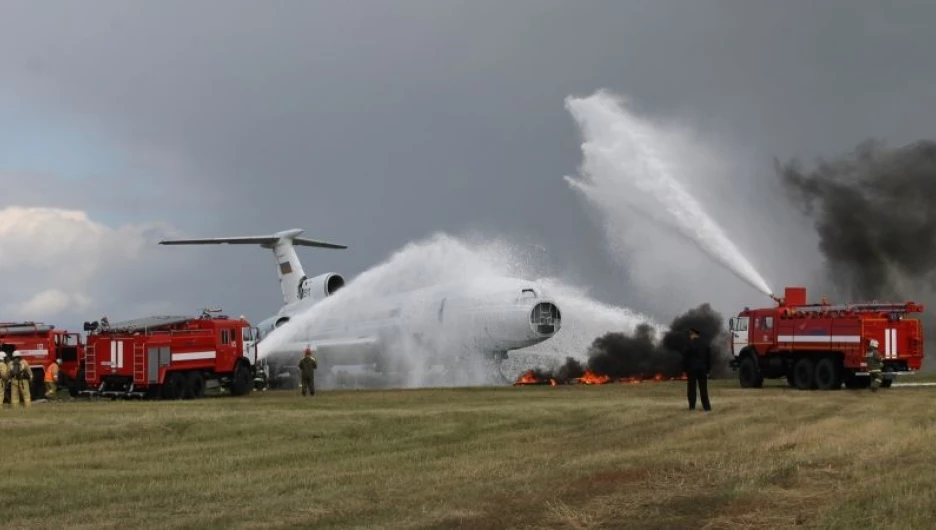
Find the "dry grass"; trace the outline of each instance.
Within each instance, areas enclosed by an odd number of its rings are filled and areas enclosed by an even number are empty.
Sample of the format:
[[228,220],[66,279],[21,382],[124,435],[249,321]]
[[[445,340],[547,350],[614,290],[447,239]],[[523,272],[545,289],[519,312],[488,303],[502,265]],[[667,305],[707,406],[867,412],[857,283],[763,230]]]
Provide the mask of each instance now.
[[563,387],[351,392],[324,392],[310,400],[289,392],[186,402],[88,402],[36,403],[31,410],[4,410],[0,416],[0,442],[5,449],[0,465],[4,528],[420,528],[785,528],[936,528],[936,459],[933,448],[936,388],[895,388],[883,391],[798,392],[780,386],[744,391],[733,382],[712,383],[713,414],[685,411],[684,383]]

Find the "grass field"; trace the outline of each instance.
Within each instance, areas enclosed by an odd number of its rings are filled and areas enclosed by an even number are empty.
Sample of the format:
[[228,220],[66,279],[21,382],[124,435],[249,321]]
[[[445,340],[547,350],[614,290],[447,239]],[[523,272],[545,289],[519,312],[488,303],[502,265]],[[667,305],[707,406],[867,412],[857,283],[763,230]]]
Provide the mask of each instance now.
[[686,411],[683,382],[578,386],[393,391],[323,392],[309,400],[291,392],[267,392],[246,397],[173,402],[82,401],[34,404],[30,410],[4,410],[0,415],[2,528],[756,528],[793,526],[823,528],[936,528],[936,388],[895,388],[879,391],[800,392],[779,385],[757,390],[741,390],[735,381],[712,382],[713,413]]

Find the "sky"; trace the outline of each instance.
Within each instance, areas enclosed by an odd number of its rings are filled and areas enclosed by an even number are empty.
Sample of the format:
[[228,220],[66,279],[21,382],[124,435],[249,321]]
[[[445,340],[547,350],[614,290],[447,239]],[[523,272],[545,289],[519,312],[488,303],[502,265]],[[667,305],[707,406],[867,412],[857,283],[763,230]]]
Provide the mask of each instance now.
[[[50,2],[8,0],[0,4],[0,263],[5,280],[0,289],[0,320],[36,319],[71,328],[106,314],[113,321],[164,312],[192,314],[209,304],[257,321],[277,310],[282,301],[269,251],[246,247],[160,247],[160,238],[250,235],[303,227],[306,236],[349,245],[344,251],[301,249],[307,272],[334,271],[352,279],[408,243],[437,233],[498,235],[541,246],[564,279],[587,288],[599,301],[654,314],[664,322],[691,306],[710,300],[727,313],[764,298],[684,245],[664,259],[655,254],[651,269],[686,259],[675,284],[640,286],[612,253],[598,212],[563,180],[582,165],[582,137],[564,102],[602,89],[624,95],[645,115],[690,126],[697,137],[716,147],[723,171],[717,185],[700,181],[700,195],[773,287],[805,283],[819,259],[809,225],[777,193],[774,159],[834,157],[873,137],[898,145],[936,134],[934,4],[925,2],[808,1],[444,1],[363,2],[202,0]],[[655,290],[674,288],[686,297],[656,296]]]

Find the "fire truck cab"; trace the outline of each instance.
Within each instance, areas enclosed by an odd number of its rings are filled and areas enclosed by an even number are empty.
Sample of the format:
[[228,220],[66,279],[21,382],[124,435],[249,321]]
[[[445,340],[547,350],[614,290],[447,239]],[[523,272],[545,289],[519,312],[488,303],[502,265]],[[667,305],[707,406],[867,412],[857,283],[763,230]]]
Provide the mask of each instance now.
[[44,377],[47,367],[58,360],[62,360],[59,382],[75,396],[78,391],[77,383],[84,353],[84,344],[80,334],[55,329],[54,325],[38,322],[10,322],[0,324],[0,348],[10,356],[14,351],[18,351],[31,367],[33,377],[30,389],[32,399],[39,399],[45,395]]
[[85,323],[85,329],[89,331],[85,356],[86,364],[85,379],[89,390],[85,394],[112,397],[128,397],[174,399],[192,399],[204,397],[206,389],[220,387],[235,395],[247,395],[253,388],[256,359],[256,330],[243,318],[231,319],[223,315],[212,316],[207,309],[200,317],[178,316],[154,316],[112,324],[106,321]]
[[841,388],[843,383],[848,388],[862,388],[870,382],[866,357],[870,340],[875,339],[879,345],[879,353],[883,359],[884,387],[890,387],[895,375],[916,373],[921,367],[923,358],[923,333],[920,320],[908,315],[923,312],[923,306],[914,302],[888,303],[875,302],[833,305],[823,300],[817,304],[808,304],[804,287],[787,287],[783,298],[775,298],[776,307],[754,309],[746,308],[736,316],[729,319],[730,344],[732,352],[731,368],[738,371],[741,386],[746,388],[761,387],[765,378],[786,378],[789,386],[804,390],[811,389],[832,390]]

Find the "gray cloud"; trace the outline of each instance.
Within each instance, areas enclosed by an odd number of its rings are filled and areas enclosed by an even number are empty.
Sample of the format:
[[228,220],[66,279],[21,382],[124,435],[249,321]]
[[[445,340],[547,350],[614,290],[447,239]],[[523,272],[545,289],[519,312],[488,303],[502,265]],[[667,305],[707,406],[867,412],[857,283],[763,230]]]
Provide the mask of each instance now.
[[[405,243],[435,231],[483,230],[545,245],[559,268],[609,302],[641,309],[648,301],[634,290],[608,254],[602,232],[586,205],[562,180],[581,163],[578,132],[562,101],[568,94],[586,95],[601,87],[628,94],[648,115],[691,122],[728,160],[723,180],[700,192],[777,289],[784,283],[802,283],[819,260],[808,220],[793,219],[773,173],[772,159],[837,153],[872,135],[900,144],[933,134],[936,111],[929,103],[936,64],[936,35],[928,28],[936,7],[919,3],[831,2],[818,7],[809,2],[610,3],[516,2],[279,2],[199,1],[123,2],[100,0],[90,9],[77,3],[6,2],[0,9],[0,95],[5,101],[53,115],[103,137],[129,160],[122,174],[107,175],[104,190],[68,188],[75,201],[37,192],[43,184],[32,182],[0,200],[0,206],[20,201],[80,207],[92,214],[169,222],[190,235],[238,235],[302,226],[312,236],[350,244],[346,252],[302,252],[309,268],[357,274]],[[191,265],[172,274],[142,265],[132,271],[162,286],[179,283],[207,297],[258,318],[278,305],[276,281],[265,250],[225,248],[156,250]],[[682,307],[654,308],[664,322],[705,300],[690,300]],[[698,276],[716,276],[720,287],[738,285],[714,266],[704,265]],[[152,283],[140,283],[124,296],[149,297]]]

